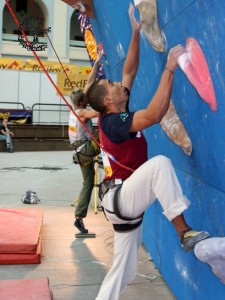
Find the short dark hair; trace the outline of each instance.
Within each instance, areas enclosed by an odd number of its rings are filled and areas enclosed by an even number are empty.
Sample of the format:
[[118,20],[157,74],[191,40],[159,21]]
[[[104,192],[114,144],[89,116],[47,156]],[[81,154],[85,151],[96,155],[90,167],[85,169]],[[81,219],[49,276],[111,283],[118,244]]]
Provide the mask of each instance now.
[[99,85],[99,81],[100,80],[96,81],[91,85],[86,94],[88,101],[89,104],[93,109],[102,114],[102,113],[106,112],[106,107],[104,104],[104,98],[107,94],[107,90],[106,89],[103,85]]

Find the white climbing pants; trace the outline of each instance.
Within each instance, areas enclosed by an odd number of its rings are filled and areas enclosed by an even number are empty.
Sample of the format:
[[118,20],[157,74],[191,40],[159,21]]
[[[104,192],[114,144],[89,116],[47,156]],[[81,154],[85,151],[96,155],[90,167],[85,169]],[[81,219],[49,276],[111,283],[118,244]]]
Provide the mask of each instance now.
[[[140,216],[157,198],[163,209],[163,213],[170,222],[177,216],[181,214],[190,204],[186,197],[184,196],[171,162],[167,157],[159,155],[149,160],[141,166],[126,180],[123,183],[118,201],[121,215],[130,218]],[[142,240],[141,225],[137,229],[127,232],[115,232],[114,237],[114,253],[113,262],[111,267],[103,282],[96,300],[118,300],[121,293],[125,288],[134,278],[137,271],[138,257],[138,251]],[[107,218],[114,224],[123,224],[128,222],[120,219],[112,213],[107,213],[107,210],[113,212],[113,195],[116,189],[112,189],[107,192],[102,201],[102,205],[105,209]],[[131,223],[137,222],[137,220],[129,222]]]

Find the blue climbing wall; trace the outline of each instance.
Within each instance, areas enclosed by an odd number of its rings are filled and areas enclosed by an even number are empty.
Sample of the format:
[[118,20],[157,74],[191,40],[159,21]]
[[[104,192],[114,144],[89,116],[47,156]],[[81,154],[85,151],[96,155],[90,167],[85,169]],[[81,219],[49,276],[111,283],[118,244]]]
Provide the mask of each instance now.
[[[225,232],[225,140],[225,55],[224,51],[225,29],[225,0],[219,0],[169,0],[157,0],[159,24],[165,37],[166,53],[158,53],[151,46],[143,33],[141,39],[141,50],[140,65],[131,95],[131,110],[145,108],[154,94],[165,65],[169,48],[179,43],[185,46],[188,37],[193,37],[199,42],[207,60],[212,79],[214,83],[218,106],[217,111],[213,113],[210,108],[198,95],[186,78],[183,72],[179,69],[175,72],[172,100],[193,144],[193,151],[190,157],[186,156],[180,148],[172,142],[162,130],[160,125],[156,125],[144,131],[149,147],[149,157],[161,154],[168,156],[172,161],[185,194],[193,203],[185,213],[186,220],[196,229],[203,229],[209,231],[212,236],[224,236]],[[212,272],[209,266],[197,260],[193,252],[185,253],[181,248],[175,230],[162,214],[161,206],[156,202],[146,213],[143,226],[143,242],[153,258],[155,264],[167,282],[177,299],[185,300],[202,299],[225,299],[225,286]],[[103,43],[106,56],[104,63],[104,69],[107,77],[114,81],[120,81],[122,69],[126,55],[131,34],[130,20],[127,13],[130,0],[117,0],[111,1],[93,0],[95,20],[91,20],[96,40]],[[138,18],[138,9],[136,13]]]

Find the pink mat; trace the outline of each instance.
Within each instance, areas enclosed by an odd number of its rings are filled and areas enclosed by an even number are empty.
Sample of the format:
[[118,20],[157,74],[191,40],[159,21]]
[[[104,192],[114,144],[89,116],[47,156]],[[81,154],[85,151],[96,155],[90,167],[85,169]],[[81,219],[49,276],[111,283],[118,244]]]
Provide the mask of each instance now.
[[7,209],[0,208],[0,265],[7,264],[39,264],[41,261],[41,238],[40,236],[43,217],[43,213],[41,209],[37,208]]
[[49,282],[48,278],[41,278],[39,279],[27,279],[5,280],[0,280],[0,299],[3,300],[53,300],[53,297],[49,287]]
[[[39,242],[37,248],[36,253],[29,254],[13,253],[0,253],[0,265],[8,265],[28,264],[40,264],[41,262],[41,253],[42,249],[41,244],[41,239],[39,239]],[[1,295],[1,292],[0,294]],[[0,298],[1,300],[1,297]]]
[[43,213],[41,209],[34,209],[30,208],[24,209],[6,209],[0,208],[0,253],[14,253],[35,254],[37,250],[37,246],[39,241],[41,226],[43,218]]

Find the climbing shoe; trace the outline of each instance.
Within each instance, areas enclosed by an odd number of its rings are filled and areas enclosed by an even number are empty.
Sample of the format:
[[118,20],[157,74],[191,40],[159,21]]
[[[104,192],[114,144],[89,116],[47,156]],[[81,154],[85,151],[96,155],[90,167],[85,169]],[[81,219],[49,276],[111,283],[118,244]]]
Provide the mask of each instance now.
[[79,219],[77,217],[74,223],[74,226],[82,233],[88,233],[88,231],[85,227],[82,219]]
[[194,249],[195,245],[200,241],[208,238],[209,237],[209,233],[204,231],[199,231],[201,232],[195,231],[194,231],[190,228],[181,233],[181,244],[185,251],[187,252],[193,249]]

